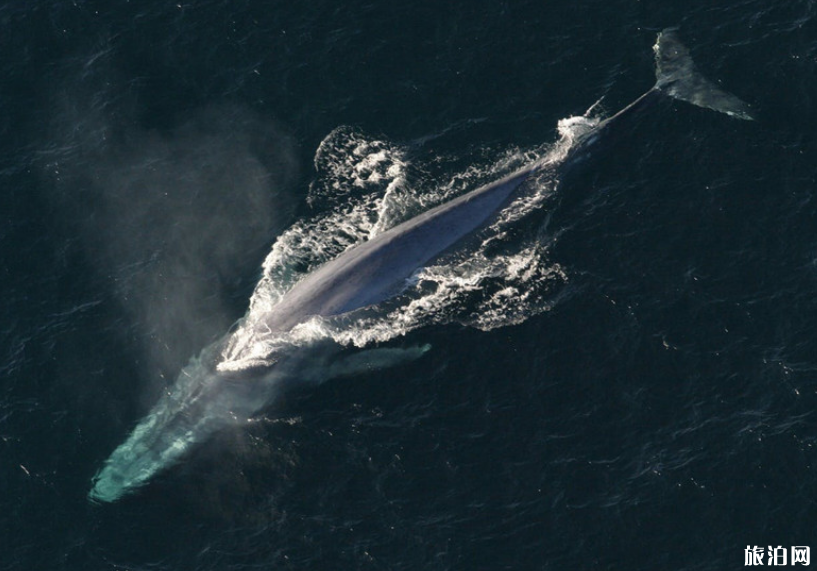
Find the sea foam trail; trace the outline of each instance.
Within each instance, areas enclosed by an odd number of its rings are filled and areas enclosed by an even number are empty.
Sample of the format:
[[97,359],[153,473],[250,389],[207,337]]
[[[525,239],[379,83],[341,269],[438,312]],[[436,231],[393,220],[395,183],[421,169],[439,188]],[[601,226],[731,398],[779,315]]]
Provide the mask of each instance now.
[[[548,260],[549,246],[534,239],[520,241],[511,231],[552,196],[558,183],[556,171],[580,136],[597,124],[598,120],[581,116],[560,120],[557,143],[525,150],[508,149],[491,163],[473,165],[443,182],[423,179],[429,163],[446,162],[445,155],[409,159],[409,149],[386,141],[370,138],[348,127],[340,127],[328,135],[319,146],[314,161],[318,174],[307,199],[314,206],[328,208],[322,215],[296,223],[277,239],[263,265],[263,274],[251,298],[249,310],[225,344],[220,370],[236,370],[274,364],[278,352],[291,345],[301,346],[328,339],[341,344],[360,347],[389,340],[426,325],[454,322],[487,330],[520,322],[551,307],[558,287],[568,280],[564,270]],[[541,162],[544,168],[528,185],[465,250],[443,258],[417,272],[409,282],[403,295],[379,307],[336,318],[315,317],[285,333],[260,334],[255,326],[261,316],[270,311],[296,282],[344,251],[413,216],[491,180],[497,179],[533,162]]]

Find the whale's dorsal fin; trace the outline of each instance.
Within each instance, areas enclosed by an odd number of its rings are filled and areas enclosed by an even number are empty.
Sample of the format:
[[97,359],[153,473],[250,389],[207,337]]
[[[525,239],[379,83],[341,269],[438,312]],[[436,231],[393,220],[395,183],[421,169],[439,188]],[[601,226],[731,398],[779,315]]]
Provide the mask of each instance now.
[[697,69],[686,47],[680,40],[675,28],[664,29],[659,35],[654,47],[656,66],[656,88],[667,95],[699,106],[722,112],[734,117],[746,120],[753,120],[749,105],[737,97],[723,90],[702,75]]

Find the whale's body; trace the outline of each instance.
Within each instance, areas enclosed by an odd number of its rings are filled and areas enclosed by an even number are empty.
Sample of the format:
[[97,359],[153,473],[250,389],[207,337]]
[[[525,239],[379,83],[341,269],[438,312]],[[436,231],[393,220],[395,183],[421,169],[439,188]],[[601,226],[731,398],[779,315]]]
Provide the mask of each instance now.
[[274,332],[286,331],[310,316],[334,316],[378,303],[400,292],[404,283],[413,273],[479,227],[491,218],[537,168],[532,166],[434,208],[386,231],[365,242],[354,247],[316,270],[294,286],[274,309],[262,317],[258,327]]
[[[390,229],[363,243],[353,247],[322,266],[293,286],[274,307],[254,322],[257,335],[286,332],[313,316],[336,316],[379,303],[399,293],[413,273],[446,252],[492,219],[530,177],[545,166],[537,163],[434,208]],[[249,418],[268,403],[273,385],[292,372],[291,363],[281,361],[260,377],[257,372],[242,380],[240,373],[220,371],[216,364],[204,354],[182,371],[175,386],[136,427],[128,439],[115,450],[95,477],[89,497],[96,501],[113,501],[146,482],[155,474],[176,462],[188,449],[231,421]],[[747,105],[736,97],[721,90],[698,73],[685,47],[680,43],[674,30],[666,30],[659,35],[655,48],[656,54],[657,81],[654,87],[622,110],[594,127],[576,142],[565,159],[556,166],[562,168],[578,161],[609,132],[625,123],[625,119],[665,95],[745,119],[751,119]]]

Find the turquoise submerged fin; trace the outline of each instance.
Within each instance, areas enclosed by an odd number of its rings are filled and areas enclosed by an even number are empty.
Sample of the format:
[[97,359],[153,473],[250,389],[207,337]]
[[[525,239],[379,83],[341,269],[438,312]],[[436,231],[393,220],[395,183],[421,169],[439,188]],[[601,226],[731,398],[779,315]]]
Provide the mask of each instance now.
[[712,109],[740,119],[753,120],[749,105],[737,97],[721,89],[698,71],[687,49],[679,39],[676,29],[670,27],[659,34],[654,48],[656,65],[656,88],[670,97],[688,102],[697,106]]

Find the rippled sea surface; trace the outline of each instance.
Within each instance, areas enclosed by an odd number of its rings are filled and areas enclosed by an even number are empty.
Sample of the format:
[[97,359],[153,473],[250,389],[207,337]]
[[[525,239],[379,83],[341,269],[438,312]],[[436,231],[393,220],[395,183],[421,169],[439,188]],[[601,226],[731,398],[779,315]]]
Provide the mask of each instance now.
[[[742,569],[746,546],[812,546],[817,522],[817,199],[817,4],[804,1],[414,2],[36,1],[0,3],[0,564],[1,570],[487,569]],[[349,374],[289,391],[251,422],[223,430],[143,487],[113,504],[89,502],[90,479],[194,356],[232,329],[251,307],[274,301],[291,283],[356,242],[536,159],[557,156],[566,143],[560,119],[610,116],[652,87],[655,34],[675,25],[704,75],[751,104],[757,120],[748,122],[667,99],[639,116],[568,173],[533,180],[527,198],[459,251],[417,276],[413,299],[393,303],[369,321],[323,325],[344,354],[375,349],[431,348],[411,362]]]

